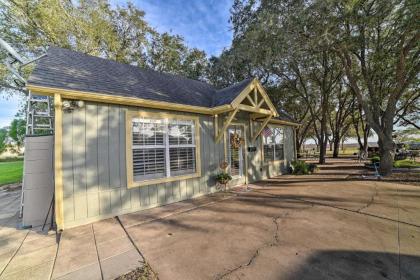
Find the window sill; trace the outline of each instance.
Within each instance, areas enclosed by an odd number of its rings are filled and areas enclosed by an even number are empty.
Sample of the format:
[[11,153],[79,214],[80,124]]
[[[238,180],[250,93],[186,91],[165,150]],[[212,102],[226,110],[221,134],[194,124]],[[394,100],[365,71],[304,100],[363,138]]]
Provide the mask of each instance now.
[[189,179],[194,178],[201,177],[201,172],[195,172],[197,173],[170,177],[166,178],[153,179],[141,181],[128,182],[128,189],[133,188],[146,186],[151,185],[164,183]]

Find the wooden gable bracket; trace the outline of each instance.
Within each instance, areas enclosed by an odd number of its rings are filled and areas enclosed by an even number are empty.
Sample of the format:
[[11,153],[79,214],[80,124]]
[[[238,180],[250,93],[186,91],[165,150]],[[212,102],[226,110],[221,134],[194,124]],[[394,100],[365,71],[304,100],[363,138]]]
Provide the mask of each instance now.
[[257,110],[258,109],[262,106],[265,101],[265,99],[262,99],[256,106]]
[[269,110],[265,109],[258,108],[243,104],[239,104],[238,107],[240,110],[245,111],[256,113],[264,115],[273,115],[273,112]]
[[258,92],[256,87],[255,86],[253,91],[254,93],[254,101],[255,107],[258,103]]
[[274,114],[274,116],[278,116],[278,113],[276,109],[272,103],[265,90],[257,80],[255,80],[255,87],[258,91],[260,94],[260,95],[264,101],[261,100],[257,105],[257,108],[260,108],[265,102],[267,105]]
[[256,101],[254,101],[255,99],[254,100],[249,96],[251,95],[247,95],[246,97],[251,104],[255,107],[257,106]]
[[231,111],[228,117],[221,130],[215,136],[215,140],[217,144],[221,139],[223,137],[224,133],[228,127],[231,123],[239,109],[239,108],[234,109],[236,110]]
[[[278,112],[272,103],[264,89],[256,79],[254,79],[235,99],[230,105],[234,108],[238,108],[243,111],[247,111],[252,113],[256,113],[260,115],[270,115],[277,116]],[[264,104],[269,108],[261,108]],[[245,100],[248,101],[248,105],[244,103]]]
[[261,133],[273,116],[274,115],[270,115],[268,116],[267,116],[262,124],[255,135],[252,136],[252,142],[255,142],[256,139]]

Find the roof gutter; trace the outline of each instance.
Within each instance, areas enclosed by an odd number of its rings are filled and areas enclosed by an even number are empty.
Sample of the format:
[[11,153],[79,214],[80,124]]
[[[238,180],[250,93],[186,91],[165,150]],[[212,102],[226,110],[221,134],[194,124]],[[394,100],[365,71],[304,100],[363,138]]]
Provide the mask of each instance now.
[[152,108],[178,111],[211,115],[219,114],[233,110],[232,106],[229,104],[211,108],[181,104],[159,101],[131,97],[117,96],[108,94],[65,89],[39,86],[37,85],[27,84],[26,88],[34,93],[34,94],[48,96],[54,96],[54,94],[60,94],[63,99],[73,99],[96,102],[132,106]]
[[[292,126],[297,127],[299,127],[303,124],[287,121],[275,119],[271,119],[269,122],[269,124],[279,124]],[[264,118],[259,118],[255,120],[257,120],[258,121],[266,119]]]

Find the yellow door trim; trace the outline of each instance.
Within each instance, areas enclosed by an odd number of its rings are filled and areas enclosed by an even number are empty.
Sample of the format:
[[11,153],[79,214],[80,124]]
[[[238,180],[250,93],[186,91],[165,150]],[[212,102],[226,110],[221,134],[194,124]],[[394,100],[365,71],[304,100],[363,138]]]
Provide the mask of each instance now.
[[[243,154],[244,160],[244,174],[245,184],[248,184],[248,154],[247,147],[248,149],[247,132],[246,134],[247,129],[246,124],[237,122],[231,122],[229,126],[241,126],[243,130],[243,135],[245,143],[244,144],[244,156]],[[230,141],[228,138],[228,133],[226,133],[229,127],[225,131],[224,135],[225,141],[224,149],[225,155],[225,162],[228,162],[228,145],[230,145]]]

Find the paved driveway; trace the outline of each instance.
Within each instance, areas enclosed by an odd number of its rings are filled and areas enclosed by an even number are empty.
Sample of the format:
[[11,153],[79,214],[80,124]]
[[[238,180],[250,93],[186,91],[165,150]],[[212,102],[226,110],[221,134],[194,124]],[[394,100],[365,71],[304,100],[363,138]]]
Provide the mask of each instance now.
[[182,211],[160,219],[150,221],[153,213],[144,212],[120,217],[128,232],[148,262],[161,279],[420,279],[420,187],[369,181],[346,181],[341,175],[314,175],[304,177],[284,176],[252,186],[251,192],[239,192],[228,198],[191,210]]
[[330,168],[324,166],[319,174],[310,176],[283,176],[250,186],[250,191],[240,189],[230,193],[220,193],[121,216],[64,231],[57,245],[54,234],[42,232],[38,229],[26,230],[16,228],[20,192],[0,192],[0,279],[112,279],[142,265],[144,257],[161,279],[316,279],[420,279],[420,187],[373,181],[346,181],[347,174],[356,174],[361,171],[345,162],[341,167],[337,162]]

